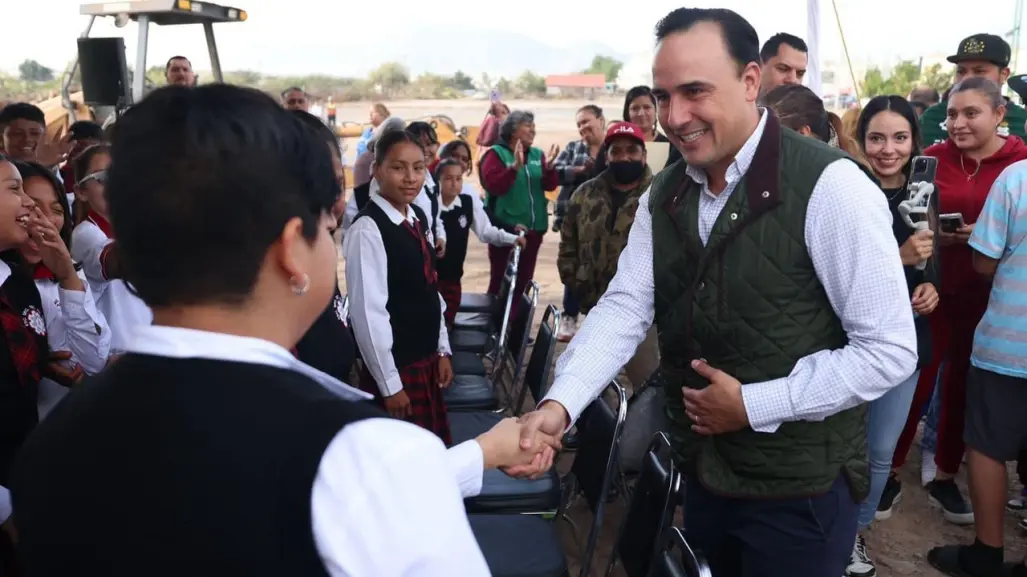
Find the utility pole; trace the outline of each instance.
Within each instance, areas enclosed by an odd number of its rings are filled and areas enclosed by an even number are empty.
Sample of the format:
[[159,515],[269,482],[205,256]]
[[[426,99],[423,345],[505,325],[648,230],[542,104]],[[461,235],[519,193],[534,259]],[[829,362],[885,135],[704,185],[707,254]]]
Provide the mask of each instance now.
[[1010,40],[1012,55],[1010,66],[1013,73],[1018,72],[1017,68],[1018,64],[1018,58],[1020,50],[1020,37],[1023,14],[1024,0],[1015,0],[1015,9],[1013,18],[1014,28],[1006,35]]

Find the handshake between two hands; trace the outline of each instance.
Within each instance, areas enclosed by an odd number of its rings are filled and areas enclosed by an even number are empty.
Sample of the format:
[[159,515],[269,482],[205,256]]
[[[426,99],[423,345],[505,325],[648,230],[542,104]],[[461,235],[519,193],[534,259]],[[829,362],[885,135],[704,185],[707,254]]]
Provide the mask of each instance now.
[[557,452],[561,447],[561,440],[568,421],[566,411],[559,404],[548,402],[534,412],[527,413],[519,418],[506,418],[476,439],[482,449],[485,469],[499,468],[512,477],[537,479],[551,468]]

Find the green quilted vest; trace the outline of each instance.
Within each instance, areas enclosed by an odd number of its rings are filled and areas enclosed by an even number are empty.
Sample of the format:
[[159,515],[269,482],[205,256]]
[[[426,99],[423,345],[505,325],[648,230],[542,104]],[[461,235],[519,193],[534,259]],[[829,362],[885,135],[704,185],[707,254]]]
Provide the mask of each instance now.
[[683,160],[662,171],[653,179],[649,207],[652,214],[655,302],[655,321],[658,328],[662,371],[666,378],[667,407],[674,447],[683,467],[716,494],[744,498],[781,498],[827,493],[841,471],[848,476],[854,499],[863,500],[868,488],[865,405],[838,413],[821,422],[785,422],[771,435],[750,429],[707,437],[694,433],[683,406],[681,387],[702,388],[708,384],[689,367],[692,359],[702,358],[744,383],[756,383],[789,376],[799,358],[825,349],[836,350],[847,345],[847,336],[819,281],[806,248],[804,228],[808,202],[820,174],[832,162],[847,155],[816,140],[780,127],[778,120],[768,111],[766,126],[749,171],[734,191],[715,223],[707,245],[703,246],[698,230],[699,185],[686,175]]
[[[487,194],[486,201],[501,222],[513,225],[522,225],[529,230],[545,232],[548,228],[548,200],[542,187],[543,154],[540,148],[530,147],[525,152],[525,162],[523,167],[519,170],[515,181],[509,190],[501,196],[494,197]],[[508,167],[515,163],[513,151],[502,145],[495,145],[491,148]]]

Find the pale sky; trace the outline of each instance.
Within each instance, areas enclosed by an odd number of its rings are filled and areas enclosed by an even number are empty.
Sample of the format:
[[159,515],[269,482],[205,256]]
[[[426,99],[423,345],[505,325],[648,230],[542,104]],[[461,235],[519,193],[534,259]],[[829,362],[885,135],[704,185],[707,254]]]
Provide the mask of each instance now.
[[[249,69],[279,72],[291,62],[274,56],[282,45],[294,54],[309,49],[337,51],[341,69],[323,72],[337,74],[374,68],[380,61],[374,50],[389,41],[385,29],[400,34],[412,28],[438,27],[440,35],[462,27],[499,29],[523,34],[562,48],[583,41],[601,42],[624,54],[642,53],[651,47],[654,23],[671,9],[682,5],[681,0],[668,0],[572,2],[568,0],[517,0],[510,2],[512,14],[502,13],[504,3],[491,0],[450,0],[443,2],[392,0],[357,2],[350,0],[239,0],[235,5],[249,12],[248,22],[215,26],[223,69]],[[902,57],[953,52],[961,38],[976,32],[1006,33],[1013,28],[1014,0],[972,0],[973,10],[938,9],[936,2],[924,0],[836,0],[853,60],[887,65]],[[78,14],[79,0],[0,0],[0,22],[4,23],[0,68],[12,72],[25,58],[32,58],[59,70],[75,56],[76,40],[87,20]],[[690,1],[688,5],[728,7],[739,12],[755,26],[762,40],[780,30],[806,37],[806,0],[723,0],[715,1]],[[148,65],[162,64],[169,56],[181,53],[192,57],[196,69],[209,68],[201,27],[151,27]],[[841,44],[830,0],[821,0],[821,60],[841,60]],[[125,35],[130,66],[134,62],[136,25],[117,30],[109,20],[98,22],[92,36]],[[452,54],[452,70],[461,68],[460,53]]]

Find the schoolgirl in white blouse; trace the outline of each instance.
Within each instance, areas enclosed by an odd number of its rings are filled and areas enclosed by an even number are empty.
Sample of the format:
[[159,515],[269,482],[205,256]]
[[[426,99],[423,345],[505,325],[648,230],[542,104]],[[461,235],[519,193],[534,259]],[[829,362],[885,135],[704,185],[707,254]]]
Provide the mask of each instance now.
[[97,144],[87,149],[74,159],[75,175],[79,179],[75,186],[76,204],[74,212],[77,223],[72,234],[71,253],[74,260],[80,263],[96,299],[98,308],[107,320],[111,330],[111,354],[115,355],[124,352],[133,327],[152,324],[152,313],[148,306],[131,291],[129,285],[123,280],[116,242],[110,222],[105,195],[106,171],[111,161],[108,144]]
[[35,163],[17,163],[17,167],[22,177],[24,190],[36,205],[33,220],[39,232],[19,248],[27,265],[31,267],[40,297],[50,356],[49,369],[39,383],[38,402],[39,418],[43,418],[85,374],[96,374],[104,368],[110,351],[111,331],[104,316],[97,309],[90,289],[83,273],[75,269],[68,247],[72,232],[67,198],[52,172]]

